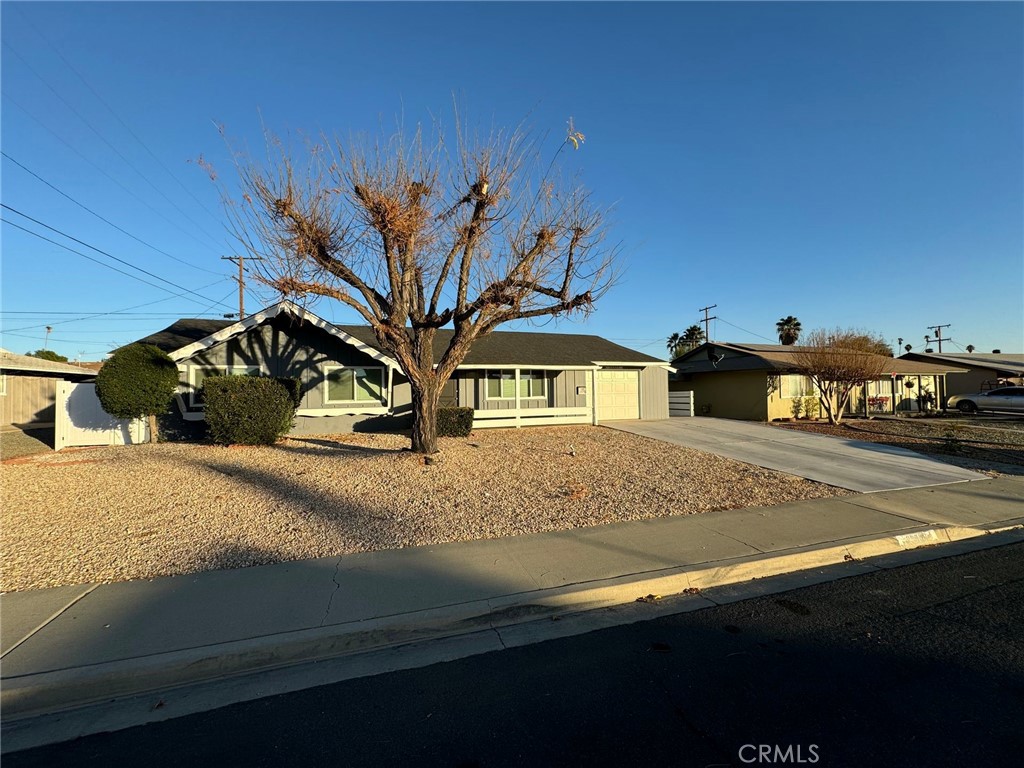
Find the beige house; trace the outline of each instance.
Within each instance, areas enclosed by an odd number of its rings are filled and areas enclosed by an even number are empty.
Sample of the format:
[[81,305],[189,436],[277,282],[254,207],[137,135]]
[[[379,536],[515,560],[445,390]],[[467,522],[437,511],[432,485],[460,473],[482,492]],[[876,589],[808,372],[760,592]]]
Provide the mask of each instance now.
[[[161,347],[177,364],[181,376],[174,412],[182,435],[195,435],[203,422],[202,379],[215,374],[256,375],[299,378],[301,395],[293,433],[330,433],[400,429],[411,423],[411,387],[397,363],[381,348],[370,326],[335,325],[286,300],[237,322],[187,318],[138,341]],[[474,408],[474,428],[568,424],[597,424],[612,420],[668,418],[668,363],[591,335],[496,331],[476,341],[465,359],[442,390],[442,405]],[[438,360],[454,331],[440,328],[434,343]]]
[[[794,401],[818,400],[812,381],[797,372],[793,346],[714,342],[701,345],[673,361],[675,372],[670,379],[670,391],[693,391],[694,412],[699,415],[758,421],[771,421],[793,417]],[[892,358],[887,358],[888,374],[853,391],[847,413],[888,414],[908,413],[939,406],[945,401],[945,375],[965,370],[954,366]]]
[[24,429],[49,428],[54,425],[55,417],[56,385],[59,380],[79,382],[92,380],[97,372],[71,364],[45,360],[0,349],[0,427],[12,426]]

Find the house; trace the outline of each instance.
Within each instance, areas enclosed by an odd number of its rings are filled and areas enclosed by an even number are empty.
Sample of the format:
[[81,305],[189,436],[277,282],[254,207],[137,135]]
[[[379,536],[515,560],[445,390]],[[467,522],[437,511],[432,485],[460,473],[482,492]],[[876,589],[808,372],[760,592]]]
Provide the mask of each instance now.
[[[178,416],[187,423],[203,420],[201,389],[204,378],[214,374],[243,374],[297,377],[301,382],[301,398],[293,434],[333,433],[398,428],[411,424],[411,389],[397,362],[382,349],[369,326],[335,325],[290,302],[286,300],[239,321],[181,319],[165,329],[139,340],[165,350],[178,365],[181,380],[176,398]],[[592,424],[619,419],[660,419],[668,417],[668,364],[592,335],[496,331],[476,341],[465,360],[442,390],[442,405],[473,407],[475,428],[567,424]],[[453,332],[441,328],[435,340],[435,361],[439,359]]]
[[[736,419],[767,421],[793,417],[793,400],[810,397],[818,398],[810,379],[797,372],[794,346],[715,342],[703,344],[671,362],[675,372],[671,377],[670,391],[693,391],[694,413]],[[940,398],[944,391],[944,378],[948,373],[963,372],[963,368],[940,363],[887,358],[887,375],[868,383],[866,397],[862,387],[858,387],[850,397],[847,413],[901,413],[921,410],[929,398],[934,405],[945,401]]]
[[0,349],[0,426],[13,426],[24,429],[53,428],[55,419],[56,385],[60,380],[77,382],[90,381],[95,378],[96,372],[71,364],[45,360]]
[[949,395],[974,393],[1006,385],[1024,385],[1024,354],[982,353],[911,353],[901,356],[901,360],[915,361],[954,365],[964,370],[959,373],[950,373],[947,378],[945,395]]

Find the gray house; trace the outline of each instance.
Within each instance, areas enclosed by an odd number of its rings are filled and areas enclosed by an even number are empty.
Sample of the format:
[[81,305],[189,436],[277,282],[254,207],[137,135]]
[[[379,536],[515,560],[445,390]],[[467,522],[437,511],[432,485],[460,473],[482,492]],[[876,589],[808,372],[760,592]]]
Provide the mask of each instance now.
[[[290,302],[284,301],[237,322],[187,318],[138,341],[159,346],[179,365],[180,383],[176,398],[179,414],[186,422],[204,419],[200,390],[204,377],[216,374],[287,376],[300,379],[302,395],[293,434],[335,433],[403,427],[411,418],[411,389],[397,362],[381,349],[370,326],[335,325]],[[443,390],[441,404],[474,408],[476,428],[538,425],[591,424],[623,419],[660,419],[668,417],[668,367],[665,362],[590,335],[498,331],[478,340]],[[438,330],[435,346],[438,359],[449,341],[452,330]]]

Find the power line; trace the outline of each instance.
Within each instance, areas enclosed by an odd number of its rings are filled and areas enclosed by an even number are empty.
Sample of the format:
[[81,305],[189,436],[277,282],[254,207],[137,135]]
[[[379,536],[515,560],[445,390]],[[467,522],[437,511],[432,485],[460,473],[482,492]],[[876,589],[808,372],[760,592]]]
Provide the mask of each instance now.
[[216,220],[217,216],[185,186],[183,182],[171,171],[139,136],[134,132],[83,75],[43,33],[20,8],[15,8],[21,17],[61,60],[82,82],[121,125],[149,154],[171,178],[175,180],[190,197]]
[[[119,269],[64,245],[64,244],[41,235],[6,219],[0,218],[0,221],[23,231],[33,236],[62,248],[119,273],[161,290],[167,291],[168,289],[137,277],[137,276]],[[209,297],[205,297],[190,290],[145,271],[94,247],[56,230],[54,230],[67,237],[109,257],[128,266],[150,275],[179,289],[187,293],[198,296],[202,302],[207,302],[211,301]],[[48,229],[54,229],[44,224],[37,222]],[[5,204],[0,204],[4,208],[10,208]],[[25,215],[15,211],[14,212],[24,216]],[[32,221],[36,220],[26,216]]]
[[733,324],[721,318],[716,318],[725,324],[749,334],[756,337],[767,341],[771,343],[775,343],[776,339],[771,339]]
[[[61,321],[47,321],[46,325],[56,325],[83,321],[111,315],[126,313],[125,318],[133,321],[138,320],[140,316],[149,316],[154,315],[175,318],[180,318],[182,313],[136,313],[126,314],[128,310],[164,302],[181,297],[185,294],[176,294],[164,298],[133,305],[124,309],[104,312],[89,313],[77,312],[79,313],[62,312],[48,313],[44,312],[32,313],[34,316],[49,317],[56,314],[78,314],[83,316]],[[34,328],[44,327],[44,323],[39,325],[28,326],[11,329],[14,331],[36,329]],[[204,290],[218,284],[219,280],[201,287],[197,290]],[[22,312],[12,312],[8,314],[29,314]]]
[[144,174],[140,171],[78,111],[58,93],[48,81],[39,74],[17,50],[13,48],[8,41],[2,41],[28,69],[38,79],[75,115],[126,164],[186,219],[196,226],[198,230],[208,237],[216,244],[215,238],[178,206],[165,194]]
[[158,248],[125,230],[89,208],[28,168],[5,152],[0,150],[1,155],[37,179],[44,184],[97,218],[140,243],[173,260],[190,267],[213,274],[222,274],[204,268],[186,261]]
[[167,279],[132,264],[90,244],[42,222],[4,203],[0,203],[1,207],[25,218],[47,229],[63,236],[90,249],[140,272],[168,284],[175,288],[197,296],[205,302],[211,301],[208,297],[202,296]]
[[141,198],[134,192],[100,166],[84,155],[75,147],[39,119],[6,92],[2,92],[1,96],[9,101],[42,128],[48,132],[80,158],[124,191],[132,198],[162,219],[207,249],[209,245],[198,238],[191,232],[168,217]]

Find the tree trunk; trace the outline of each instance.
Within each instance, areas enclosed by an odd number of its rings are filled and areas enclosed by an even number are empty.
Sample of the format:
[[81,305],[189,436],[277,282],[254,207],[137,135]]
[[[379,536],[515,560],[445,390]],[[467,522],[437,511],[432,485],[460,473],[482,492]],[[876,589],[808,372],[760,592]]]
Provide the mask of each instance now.
[[412,382],[412,407],[413,413],[412,444],[411,448],[413,452],[424,454],[438,453],[437,442],[437,412],[440,390],[432,380],[425,388]]
[[149,443],[157,443],[158,432],[157,419],[155,414],[148,415],[149,437]]

